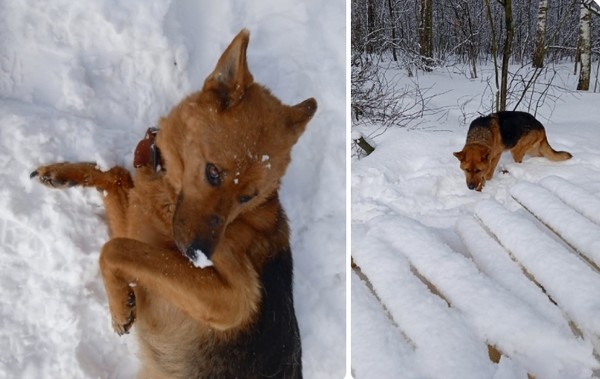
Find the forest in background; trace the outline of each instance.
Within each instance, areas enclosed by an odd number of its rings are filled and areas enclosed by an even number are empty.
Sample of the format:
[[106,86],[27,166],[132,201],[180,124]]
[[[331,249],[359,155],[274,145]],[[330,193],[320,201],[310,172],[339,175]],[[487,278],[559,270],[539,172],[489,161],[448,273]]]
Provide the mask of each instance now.
[[438,68],[459,67],[465,75],[473,79],[480,78],[479,68],[484,65],[493,67],[494,73],[488,80],[489,94],[485,108],[489,111],[524,109],[534,113],[541,103],[552,101],[551,94],[556,64],[573,64],[573,71],[579,78],[577,90],[599,92],[600,50],[600,6],[593,0],[446,0],[354,0],[351,11],[351,40],[352,110],[353,124],[366,121],[391,126],[406,126],[425,114],[441,111],[427,106],[435,94],[418,86],[418,79],[412,86],[400,88],[385,73],[391,68],[411,78]]

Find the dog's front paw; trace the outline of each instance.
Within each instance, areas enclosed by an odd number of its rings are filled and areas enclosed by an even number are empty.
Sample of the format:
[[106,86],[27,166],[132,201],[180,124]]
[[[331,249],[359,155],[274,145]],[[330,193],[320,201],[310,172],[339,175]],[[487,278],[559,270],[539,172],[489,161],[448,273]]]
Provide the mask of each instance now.
[[113,316],[112,321],[112,325],[115,332],[120,336],[124,335],[129,333],[129,331],[135,320],[135,318],[131,313],[130,315],[127,319],[123,320],[118,319]]
[[36,178],[43,184],[49,187],[56,188],[60,188],[71,187],[77,185],[78,183],[70,178],[69,179],[68,170],[69,163],[60,163],[46,166],[42,166],[38,168],[30,174],[30,178]]
[[128,295],[125,304],[120,304],[120,306],[111,306],[111,310],[112,324],[114,331],[119,335],[128,334],[130,329],[135,321],[136,316],[135,295],[133,291],[128,293]]

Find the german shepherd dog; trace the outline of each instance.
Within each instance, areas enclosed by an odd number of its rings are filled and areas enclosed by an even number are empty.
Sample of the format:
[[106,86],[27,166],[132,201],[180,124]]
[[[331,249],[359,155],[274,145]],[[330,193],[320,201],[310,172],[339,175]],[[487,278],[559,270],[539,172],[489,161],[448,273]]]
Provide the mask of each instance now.
[[[280,181],[291,159],[290,152],[318,107],[313,97],[293,106],[284,105],[265,88],[254,82],[245,60],[250,32],[242,30],[223,53],[215,69],[206,79],[202,90],[187,97],[162,118],[152,147],[159,154],[154,165],[146,164],[147,158],[141,158],[133,178],[125,168],[115,167],[103,172],[92,163],[60,163],[37,168],[31,175],[47,186],[55,188],[75,186],[94,187],[102,191],[111,238],[102,248],[99,259],[114,329],[121,336],[135,324],[141,352],[140,378],[302,378],[301,346],[292,293],[292,257],[289,244],[289,226],[278,197]],[[141,150],[141,156],[150,154]]]
[[544,127],[535,117],[528,113],[515,111],[502,111],[475,119],[470,125],[467,135],[466,143],[462,150],[453,154],[460,160],[460,168],[465,172],[467,187],[471,190],[481,191],[486,181],[492,179],[496,167],[503,151],[510,150],[515,162],[521,163],[526,154],[534,156],[543,156],[552,161],[560,161],[569,159],[573,156],[565,151],[555,151],[548,143]]

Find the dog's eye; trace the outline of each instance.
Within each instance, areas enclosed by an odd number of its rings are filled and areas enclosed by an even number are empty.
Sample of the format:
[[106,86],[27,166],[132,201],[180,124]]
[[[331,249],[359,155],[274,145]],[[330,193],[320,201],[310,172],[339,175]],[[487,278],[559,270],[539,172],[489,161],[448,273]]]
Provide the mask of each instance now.
[[475,169],[475,173],[478,174],[481,172],[481,169]]
[[241,203],[245,203],[249,202],[252,198],[252,196],[246,195],[239,197],[239,202]]
[[220,173],[216,166],[212,163],[208,163],[206,166],[205,173],[207,181],[213,186],[218,186],[221,184],[221,180]]
[[255,194],[248,195],[244,195],[239,198],[239,202],[243,204],[244,203],[246,203],[253,199],[257,194],[258,193],[253,193]]

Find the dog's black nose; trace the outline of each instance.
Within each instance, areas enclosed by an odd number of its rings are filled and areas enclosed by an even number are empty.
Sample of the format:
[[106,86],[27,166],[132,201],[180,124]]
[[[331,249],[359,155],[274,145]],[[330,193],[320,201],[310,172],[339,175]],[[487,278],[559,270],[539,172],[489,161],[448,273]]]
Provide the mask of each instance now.
[[208,240],[199,238],[193,241],[187,248],[185,251],[186,256],[192,260],[196,260],[200,254],[204,255],[209,259],[211,258],[213,251],[214,247],[212,242]]
[[469,182],[468,187],[470,190],[474,190],[476,187],[476,185],[472,183],[470,183]]

